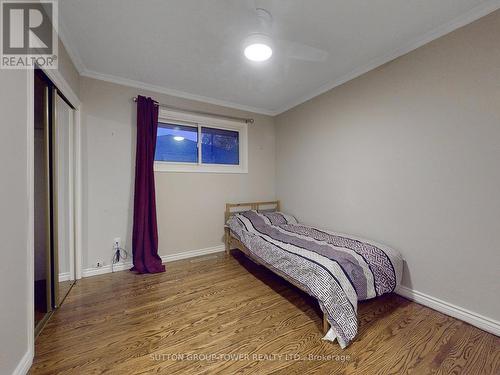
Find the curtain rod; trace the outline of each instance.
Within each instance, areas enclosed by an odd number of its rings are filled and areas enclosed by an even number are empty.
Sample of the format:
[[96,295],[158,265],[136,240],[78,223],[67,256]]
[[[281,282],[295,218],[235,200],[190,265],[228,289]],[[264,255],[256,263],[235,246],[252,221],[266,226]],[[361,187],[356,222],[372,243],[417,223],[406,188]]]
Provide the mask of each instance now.
[[[176,110],[189,113],[201,115],[205,115],[225,119],[240,121],[251,124],[255,123],[253,118],[246,118],[238,117],[234,116],[224,115],[208,112],[192,110],[184,108],[169,105],[163,104],[156,102],[158,106],[174,110]],[[133,97],[132,100],[137,103],[137,97]]]

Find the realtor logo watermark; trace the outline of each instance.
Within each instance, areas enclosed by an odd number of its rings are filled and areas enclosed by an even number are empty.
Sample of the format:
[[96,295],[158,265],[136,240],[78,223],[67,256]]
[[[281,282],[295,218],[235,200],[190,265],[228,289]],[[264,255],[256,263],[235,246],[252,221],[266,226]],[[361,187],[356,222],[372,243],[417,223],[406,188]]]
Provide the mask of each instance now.
[[37,66],[46,69],[57,69],[58,57],[58,36],[57,32],[58,22],[57,0],[27,1],[1,0],[0,5],[1,10],[0,67],[4,69],[25,69]]

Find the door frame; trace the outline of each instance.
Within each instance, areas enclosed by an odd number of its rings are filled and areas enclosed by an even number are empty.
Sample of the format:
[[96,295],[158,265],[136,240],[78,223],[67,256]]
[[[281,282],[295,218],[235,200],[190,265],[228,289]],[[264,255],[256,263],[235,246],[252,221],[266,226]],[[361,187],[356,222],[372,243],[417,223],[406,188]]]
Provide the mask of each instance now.
[[[26,69],[27,93],[27,127],[26,131],[27,161],[27,175],[28,229],[27,237],[28,281],[27,285],[28,289],[27,313],[28,329],[28,347],[32,357],[34,353],[35,330],[34,325],[34,69]],[[73,123],[74,127],[73,136],[73,148],[72,153],[74,162],[71,167],[74,182],[73,186],[74,210],[73,216],[74,224],[74,238],[75,256],[74,263],[76,280],[81,279],[82,275],[82,203],[81,140],[81,101],[66,80],[58,70],[41,69],[74,108],[74,114]]]
[[70,166],[70,173],[73,177],[73,205],[74,237],[75,257],[74,261],[75,271],[75,280],[82,279],[82,204],[81,155],[81,102],[61,73],[57,70],[42,69],[43,71],[56,87],[58,91],[63,95],[65,100],[74,108],[73,117],[73,140],[70,152],[73,157],[73,162]]

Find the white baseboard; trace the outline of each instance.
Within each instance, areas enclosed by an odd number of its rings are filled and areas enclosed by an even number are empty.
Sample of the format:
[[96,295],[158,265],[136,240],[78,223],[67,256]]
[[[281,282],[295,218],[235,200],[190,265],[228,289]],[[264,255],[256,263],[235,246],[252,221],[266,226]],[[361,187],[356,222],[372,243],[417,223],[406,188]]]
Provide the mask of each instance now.
[[111,265],[105,265],[101,267],[93,267],[87,268],[82,270],[82,277],[89,277],[103,274],[110,273],[113,271],[121,271],[130,269],[132,267],[132,263],[130,262],[122,262],[114,264],[112,268]]
[[466,322],[492,334],[500,337],[500,322],[463,308],[444,301],[401,285],[396,291],[396,293],[415,302],[450,316]]
[[[169,262],[184,259],[205,255],[211,254],[224,251],[224,245],[220,245],[218,246],[201,249],[194,250],[171,254],[161,256],[162,262]],[[108,273],[112,272],[111,265],[106,265],[98,268],[94,267],[84,269],[82,273],[82,277],[87,277],[99,275]],[[132,266],[132,262],[122,262],[114,265],[113,268],[114,271],[121,271],[130,269]]]
[[58,281],[60,282],[65,281],[69,281],[70,279],[70,272],[65,272],[63,273],[59,273]]
[[23,375],[27,374],[32,364],[34,356],[33,350],[30,348],[24,355],[13,372],[12,375]]
[[166,255],[161,256],[162,262],[169,262],[184,259],[205,255],[221,252],[225,250],[225,245],[220,245],[218,246],[212,247],[184,252]]

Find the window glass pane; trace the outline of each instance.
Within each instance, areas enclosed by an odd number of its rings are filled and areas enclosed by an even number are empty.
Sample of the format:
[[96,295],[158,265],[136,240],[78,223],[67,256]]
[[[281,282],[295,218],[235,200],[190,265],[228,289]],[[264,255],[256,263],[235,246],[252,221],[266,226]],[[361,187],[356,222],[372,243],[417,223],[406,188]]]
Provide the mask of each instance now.
[[201,128],[202,157],[202,162],[208,164],[218,164],[239,165],[239,133],[235,131],[204,127]]
[[159,161],[180,162],[185,162],[198,163],[198,151],[197,147],[198,139],[198,131],[197,127],[186,126],[182,125],[163,123],[158,123],[156,148],[155,155],[155,160]]

